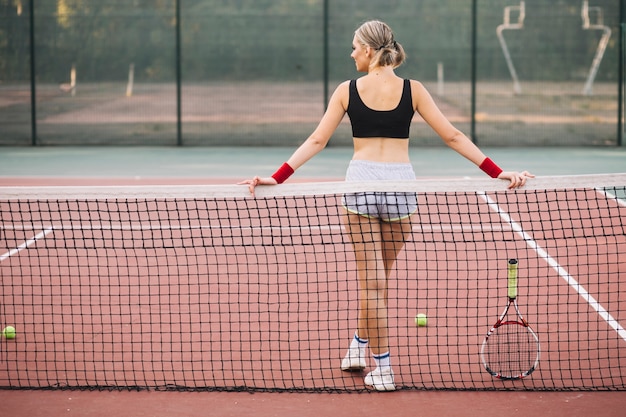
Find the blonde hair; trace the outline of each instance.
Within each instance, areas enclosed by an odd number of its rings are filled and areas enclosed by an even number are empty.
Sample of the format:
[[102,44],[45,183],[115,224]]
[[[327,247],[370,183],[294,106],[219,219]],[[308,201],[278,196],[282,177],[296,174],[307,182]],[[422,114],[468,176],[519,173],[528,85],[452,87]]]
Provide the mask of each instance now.
[[405,52],[401,44],[395,41],[393,33],[391,29],[386,23],[375,20],[364,22],[355,32],[355,35],[362,45],[371,47],[375,52],[371,62],[371,66],[386,66],[390,65],[396,68],[402,64],[406,58]]

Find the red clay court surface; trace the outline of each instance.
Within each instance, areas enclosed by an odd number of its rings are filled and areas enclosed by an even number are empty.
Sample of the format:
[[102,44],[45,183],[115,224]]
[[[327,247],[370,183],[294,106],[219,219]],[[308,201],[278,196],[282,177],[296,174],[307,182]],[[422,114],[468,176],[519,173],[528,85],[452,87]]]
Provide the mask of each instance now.
[[[527,392],[439,391],[402,391],[391,393],[332,394],[286,393],[180,392],[116,391],[76,391],[0,390],[1,416],[46,416],[50,417],[74,415],[87,416],[232,416],[251,415],[262,416],[381,415],[414,416],[493,416],[506,414],[524,416],[623,416],[626,411],[626,392]],[[2,179],[0,185],[59,185],[59,180],[24,179]],[[64,179],[62,185],[75,184],[81,185],[96,184],[128,184],[123,180],[76,180]],[[151,179],[138,182],[142,184],[164,184],[162,180]],[[206,183],[206,180],[177,180],[186,184]]]
[[295,416],[299,417],[388,416],[434,417],[483,416],[584,417],[623,417],[626,409],[626,392],[495,392],[401,391],[389,393],[344,394],[230,393],[211,392],[199,393],[165,392],[8,391],[0,391],[3,416],[30,417],[53,417],[70,416],[93,417],[194,417],[198,416],[231,417],[249,416],[270,417]]

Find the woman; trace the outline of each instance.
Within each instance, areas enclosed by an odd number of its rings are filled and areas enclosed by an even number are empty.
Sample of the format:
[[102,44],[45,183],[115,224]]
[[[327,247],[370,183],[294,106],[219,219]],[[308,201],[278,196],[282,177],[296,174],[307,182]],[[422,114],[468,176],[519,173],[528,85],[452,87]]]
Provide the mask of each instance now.
[[[409,127],[416,110],[447,145],[474,163],[490,176],[510,181],[509,188],[521,187],[533,175],[526,172],[505,172],[489,159],[461,132],[446,119],[422,84],[414,80],[403,80],[393,71],[406,60],[404,50],[395,40],[391,29],[381,21],[369,21],[360,26],[355,32],[352,44],[352,55],[357,71],[367,73],[356,80],[345,81],[337,87],[330,100],[327,110],[314,132],[271,177],[263,178],[257,176],[240,184],[248,184],[251,194],[257,185],[273,185],[282,183],[296,170],[324,148],[347,112],[352,125],[354,153],[346,174],[346,181],[387,180],[416,179],[409,158]],[[394,376],[391,366],[387,330],[387,282],[394,263],[411,229],[409,217],[418,208],[414,195],[384,193],[348,194],[343,198],[345,228],[351,239],[356,256],[360,293],[358,321],[357,328],[347,353],[341,363],[341,369],[346,371],[363,370],[366,366],[366,347],[368,343],[376,365],[375,369],[366,375],[364,384],[380,391],[395,390]]]

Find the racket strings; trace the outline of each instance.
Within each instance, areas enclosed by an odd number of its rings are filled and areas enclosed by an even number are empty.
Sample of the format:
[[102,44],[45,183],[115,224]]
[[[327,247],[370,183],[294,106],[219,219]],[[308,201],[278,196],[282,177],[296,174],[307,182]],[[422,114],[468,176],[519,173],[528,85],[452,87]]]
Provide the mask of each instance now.
[[517,322],[505,322],[492,333],[488,339],[484,349],[485,361],[491,371],[503,378],[517,378],[525,376],[534,370],[538,354],[538,348],[535,337],[530,329]]

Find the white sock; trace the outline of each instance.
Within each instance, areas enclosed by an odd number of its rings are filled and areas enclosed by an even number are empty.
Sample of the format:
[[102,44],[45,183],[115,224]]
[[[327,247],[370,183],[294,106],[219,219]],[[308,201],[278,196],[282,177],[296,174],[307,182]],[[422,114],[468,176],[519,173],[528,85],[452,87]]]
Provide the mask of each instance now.
[[350,345],[350,348],[354,348],[359,347],[357,348],[365,349],[367,345],[368,341],[367,339],[363,339],[359,338],[356,332],[355,333]]
[[384,352],[386,353],[378,354],[379,355],[374,354],[373,357],[376,364],[377,368],[385,369],[391,367],[390,354],[390,352]]

